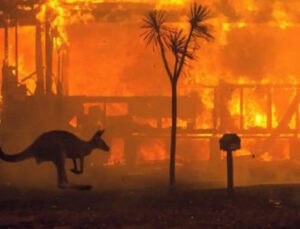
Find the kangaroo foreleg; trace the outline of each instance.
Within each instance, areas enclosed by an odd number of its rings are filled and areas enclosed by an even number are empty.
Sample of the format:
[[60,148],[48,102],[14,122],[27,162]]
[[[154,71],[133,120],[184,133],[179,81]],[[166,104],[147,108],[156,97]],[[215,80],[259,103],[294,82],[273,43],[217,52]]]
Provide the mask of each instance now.
[[71,173],[72,172],[75,174],[82,174],[84,169],[84,156],[80,156],[80,168],[78,171],[76,158],[73,159],[74,167],[74,169],[71,169]]
[[[92,186],[88,185],[79,185],[69,184],[68,181],[66,174],[65,165],[65,157],[63,154],[62,157],[55,161],[54,162],[57,169],[58,185],[59,188],[64,189],[69,189],[84,190],[88,190],[92,189]],[[81,163],[80,168],[80,170],[83,169],[83,163]]]
[[77,161],[76,158],[74,158],[72,159],[74,167],[75,168],[70,169],[71,172],[75,174],[79,174],[80,170],[79,172],[77,165]]

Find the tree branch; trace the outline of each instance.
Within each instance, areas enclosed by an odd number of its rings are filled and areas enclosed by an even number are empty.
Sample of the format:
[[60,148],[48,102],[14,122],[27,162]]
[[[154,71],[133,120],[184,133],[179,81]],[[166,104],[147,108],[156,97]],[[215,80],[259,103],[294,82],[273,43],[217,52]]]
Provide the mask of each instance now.
[[188,38],[187,39],[185,44],[183,53],[181,59],[181,60],[178,66],[178,70],[177,68],[175,73],[174,71],[174,76],[176,81],[177,81],[179,77],[182,70],[182,68],[185,62],[185,57],[186,59],[187,52],[189,45],[189,44],[191,40],[194,29],[194,28],[192,25],[191,27]]
[[169,77],[170,81],[172,81],[173,77],[172,73],[169,67],[169,64],[166,57],[164,45],[161,38],[160,34],[159,33],[157,34],[158,38],[158,42],[159,44],[162,57],[164,66]]
[[176,79],[175,75],[177,70],[179,59],[178,53],[177,53],[173,55],[175,56],[174,72],[174,76],[173,79]]

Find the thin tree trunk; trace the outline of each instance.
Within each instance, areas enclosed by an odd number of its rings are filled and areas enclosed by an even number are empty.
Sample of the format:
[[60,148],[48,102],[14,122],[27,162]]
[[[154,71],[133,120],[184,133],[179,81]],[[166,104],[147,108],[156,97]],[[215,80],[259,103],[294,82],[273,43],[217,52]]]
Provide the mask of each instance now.
[[176,157],[176,142],[177,122],[177,83],[174,79],[171,81],[172,89],[172,119],[171,136],[170,155],[170,183],[169,183],[171,192],[173,190],[174,190],[176,183],[175,169]]

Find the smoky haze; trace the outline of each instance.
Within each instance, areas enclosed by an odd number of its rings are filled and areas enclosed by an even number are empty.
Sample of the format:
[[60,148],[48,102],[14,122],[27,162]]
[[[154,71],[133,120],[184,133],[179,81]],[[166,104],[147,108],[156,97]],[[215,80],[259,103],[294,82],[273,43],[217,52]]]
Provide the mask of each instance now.
[[[202,44],[197,61],[189,63],[181,79],[179,93],[185,96],[200,96],[197,107],[185,108],[190,110],[197,109],[198,115],[198,127],[210,126],[212,121],[209,113],[212,109],[212,98],[211,91],[203,90],[201,85],[218,85],[220,81],[230,83],[283,83],[298,84],[300,72],[298,65],[300,45],[298,41],[300,34],[300,3],[295,0],[243,0],[215,0],[206,2],[211,8],[213,17],[211,20],[215,41]],[[143,8],[132,13],[124,14],[122,20],[118,20],[113,13],[109,14],[98,11],[88,12],[83,22],[71,23],[66,25],[70,55],[69,74],[70,95],[105,96],[170,96],[169,83],[158,52],[147,46],[140,37],[141,31],[140,27]],[[113,148],[111,158],[107,155],[96,152],[88,158],[86,173],[78,179],[70,175],[71,181],[93,184],[98,187],[127,187],[133,185],[143,174],[147,174],[147,178],[142,184],[153,183],[167,184],[169,143],[167,139],[146,139],[138,146],[137,167],[124,166],[124,139],[110,139],[110,132],[116,132],[125,126],[116,126],[107,130],[107,139]],[[245,157],[236,158],[236,179],[238,185],[244,185],[271,182],[299,182],[299,175],[296,168],[299,162],[287,160],[288,141],[281,143],[271,159],[261,158],[252,159],[247,153]],[[225,183],[225,160],[213,164],[209,164],[209,142],[204,140],[181,140],[178,144],[178,174],[180,182],[208,182],[222,187]],[[12,164],[1,162],[1,181],[5,184],[52,187],[56,185],[56,174],[54,166],[46,164],[36,165],[33,160],[20,163]],[[34,27],[19,27],[20,76],[23,78],[35,71],[34,48]],[[266,112],[263,102],[262,94],[259,90],[249,91],[247,107],[249,126],[261,125],[251,116]],[[282,117],[295,91],[280,90],[274,97],[275,109],[274,113],[278,120]],[[21,150],[35,139],[31,138],[26,140],[26,144],[18,145],[18,139],[11,139],[16,149]],[[177,7],[172,18],[177,22],[183,21],[182,10]],[[260,143],[246,142],[248,153],[254,153]],[[10,57],[13,64],[13,29],[10,29]],[[93,134],[94,129],[89,129],[82,137],[86,139]],[[27,86],[34,91],[34,80],[27,80]],[[231,111],[233,118],[237,118],[235,111]],[[120,106],[115,113],[122,112]],[[186,164],[192,164],[192,168],[187,168]],[[233,95],[231,104],[236,103]],[[0,59],[3,59],[3,52],[0,52]],[[3,34],[0,34],[0,40],[3,41]],[[54,75],[56,67],[54,63]],[[16,152],[8,149],[11,153]]]

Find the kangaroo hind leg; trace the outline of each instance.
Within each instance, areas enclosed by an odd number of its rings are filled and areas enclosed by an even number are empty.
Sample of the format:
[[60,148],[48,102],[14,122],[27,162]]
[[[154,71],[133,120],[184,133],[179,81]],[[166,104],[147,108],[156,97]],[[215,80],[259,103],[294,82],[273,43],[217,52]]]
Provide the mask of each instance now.
[[56,167],[57,173],[57,180],[58,188],[68,188],[69,186],[67,177],[65,167],[65,157],[63,156],[54,162],[54,163]]
[[87,190],[91,190],[93,187],[89,185],[70,184],[69,183],[66,174],[65,165],[65,161],[63,157],[61,160],[55,161],[55,165],[57,170],[58,188],[64,189],[68,189],[83,190],[81,191]]

